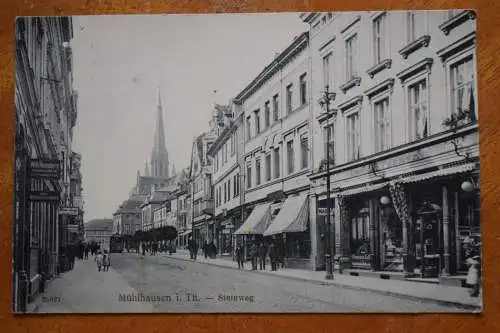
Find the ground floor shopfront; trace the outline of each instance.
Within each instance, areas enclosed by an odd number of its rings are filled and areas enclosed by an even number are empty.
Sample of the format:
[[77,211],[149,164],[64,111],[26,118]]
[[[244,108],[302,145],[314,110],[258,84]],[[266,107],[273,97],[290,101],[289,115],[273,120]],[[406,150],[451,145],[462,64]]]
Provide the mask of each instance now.
[[220,216],[216,217],[216,233],[215,237],[216,241],[216,246],[218,255],[225,256],[229,256],[234,257],[235,250],[237,243],[237,237],[234,233],[242,224],[242,218],[243,214],[240,207],[236,207],[233,209],[228,211],[224,214]]
[[314,251],[316,269],[325,269],[325,236],[333,232],[333,253],[337,258],[336,267],[353,275],[374,275],[367,272],[380,272],[379,277],[422,278],[445,283],[461,285],[467,270],[466,259],[477,254],[478,245],[481,241],[479,213],[480,209],[478,148],[475,144],[477,138],[472,135],[464,140],[465,144],[470,143],[467,158],[445,149],[445,144],[421,149],[419,156],[428,156],[427,161],[413,158],[411,162],[400,156],[380,162],[377,171],[373,164],[359,165],[355,168],[341,170],[333,176],[330,197],[331,217],[334,222],[328,229],[324,212],[327,204],[323,181],[316,179],[317,189],[311,216],[316,220],[313,236],[317,241]]
[[248,208],[248,216],[240,227],[235,232],[237,242],[244,244],[245,254],[247,258],[251,257],[250,249],[253,244],[259,245],[263,243],[268,251],[270,245],[275,244],[277,256],[284,266],[292,268],[312,269],[311,250],[311,232],[309,214],[309,189],[300,192],[287,195],[284,193],[273,193],[267,197],[265,201],[259,202]]

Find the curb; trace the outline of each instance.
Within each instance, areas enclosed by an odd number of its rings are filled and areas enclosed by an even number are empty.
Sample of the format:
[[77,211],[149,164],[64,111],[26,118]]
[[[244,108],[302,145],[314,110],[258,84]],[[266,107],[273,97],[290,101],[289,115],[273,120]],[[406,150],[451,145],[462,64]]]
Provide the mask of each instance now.
[[[390,291],[358,286],[354,286],[335,282],[329,282],[293,276],[277,274],[265,271],[248,271],[258,274],[284,278],[297,281],[312,283],[318,285],[330,285],[352,290],[367,291],[389,296],[395,296],[411,300],[430,302],[440,305],[451,306],[469,310],[477,310],[473,313],[482,313],[482,305],[474,305],[467,303],[453,301],[441,300],[428,297],[423,297],[410,295],[398,292]],[[242,271],[236,267],[228,266],[215,263],[200,262],[185,258],[181,258],[167,255],[165,257],[182,261],[187,261],[229,269]]]

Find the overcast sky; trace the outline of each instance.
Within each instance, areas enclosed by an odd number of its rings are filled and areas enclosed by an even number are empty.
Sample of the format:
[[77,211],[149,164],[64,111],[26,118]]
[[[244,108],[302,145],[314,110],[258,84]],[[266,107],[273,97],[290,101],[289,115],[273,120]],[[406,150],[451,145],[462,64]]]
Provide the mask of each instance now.
[[72,44],[74,56],[74,88],[78,90],[78,120],[74,135],[73,150],[82,154],[82,167],[85,207],[85,221],[100,217],[111,217],[121,202],[127,198],[129,192],[135,183],[137,170],[143,171],[152,148],[159,86],[161,90],[167,146],[170,161],[174,163],[177,171],[188,166],[193,137],[207,130],[214,102],[225,103],[235,96],[274,58],[274,54],[281,51],[289,45],[294,37],[307,29],[300,19],[298,13],[276,14],[165,15],[83,16],[73,17],[74,37]]

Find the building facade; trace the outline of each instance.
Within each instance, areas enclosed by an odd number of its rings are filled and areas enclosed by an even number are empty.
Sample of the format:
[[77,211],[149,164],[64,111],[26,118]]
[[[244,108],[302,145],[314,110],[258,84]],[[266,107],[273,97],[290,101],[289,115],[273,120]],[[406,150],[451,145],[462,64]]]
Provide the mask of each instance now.
[[[353,274],[364,274],[368,271],[383,272],[389,276],[406,278],[416,276],[438,279],[444,282],[459,281],[449,276],[460,275],[465,269],[466,249],[471,239],[479,240],[479,149],[477,119],[476,45],[474,12],[465,10],[452,11],[421,11],[314,13],[303,14],[301,18],[310,25],[310,48],[312,72],[312,100],[317,100],[327,84],[336,95],[333,106],[337,111],[337,116],[329,119],[318,103],[312,103],[313,172],[310,176],[315,199],[311,201],[310,216],[314,223],[312,252],[317,269],[324,267],[324,234],[334,233],[334,253]],[[325,177],[330,177],[334,225],[327,228],[324,215],[317,212],[327,207]],[[327,148],[332,156],[329,171],[324,168]]]
[[274,242],[286,259],[288,266],[311,267],[311,229],[308,216],[310,182],[308,175],[311,166],[310,145],[310,71],[308,48],[309,42],[309,33],[305,32],[299,36],[264,69],[233,101],[242,107],[244,127],[244,145],[242,167],[245,179],[243,183],[245,222],[235,233],[245,236],[245,241]]
[[69,242],[73,244],[79,244],[83,242],[84,238],[84,202],[82,194],[83,188],[82,183],[83,181],[80,169],[81,165],[81,155],[73,151],[71,155],[70,184],[70,197],[71,207],[66,209],[71,220],[68,226],[69,236]]
[[70,181],[72,136],[77,117],[77,96],[72,87],[72,53],[70,43],[73,37],[72,20],[67,17],[28,17],[16,19],[15,110],[16,141],[15,158],[15,184],[16,192],[15,201],[14,242],[13,307],[15,311],[25,312],[26,305],[39,291],[44,284],[60,271],[59,257],[67,252],[69,239],[67,209],[72,207]]
[[213,130],[207,133],[203,133],[194,139],[191,152],[191,160],[190,164],[189,177],[191,196],[190,195],[191,205],[191,216],[190,220],[192,227],[193,237],[199,245],[209,241],[215,240],[214,209],[214,204],[212,180],[212,160],[208,153],[208,151],[215,140],[216,135]]
[[238,152],[242,152],[241,138],[243,113],[236,114],[236,107],[233,103],[232,107],[228,106],[224,107],[216,105],[216,110],[218,130],[218,135],[208,152],[213,160],[213,171],[212,175],[214,191],[215,215],[216,227],[216,247],[220,255],[231,255],[234,253],[235,243],[234,231],[240,226],[242,221],[240,191],[240,168]]
[[110,251],[110,242],[113,231],[113,219],[95,219],[85,223],[85,241],[88,245],[94,243],[100,246],[101,251]]

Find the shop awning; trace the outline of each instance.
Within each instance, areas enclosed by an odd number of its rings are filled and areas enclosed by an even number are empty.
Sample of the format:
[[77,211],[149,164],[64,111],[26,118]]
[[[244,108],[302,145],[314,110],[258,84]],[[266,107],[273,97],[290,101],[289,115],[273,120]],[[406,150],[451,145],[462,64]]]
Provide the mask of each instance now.
[[346,196],[350,196],[362,193],[366,193],[378,190],[383,188],[388,185],[388,182],[384,182],[382,183],[371,185],[365,185],[345,190],[339,193],[339,195]]
[[403,183],[412,183],[427,180],[433,178],[463,173],[475,170],[477,167],[476,163],[467,163],[465,164],[457,165],[430,172],[424,174],[411,176],[405,178],[400,181]]
[[304,232],[307,228],[309,208],[307,197],[307,193],[299,196],[287,198],[278,214],[265,231],[263,235],[266,236],[282,233],[299,232]]
[[270,222],[270,203],[265,203],[267,204],[262,204],[255,207],[250,215],[239,229],[234,232],[234,234],[239,235],[249,235],[262,234],[266,229]]

